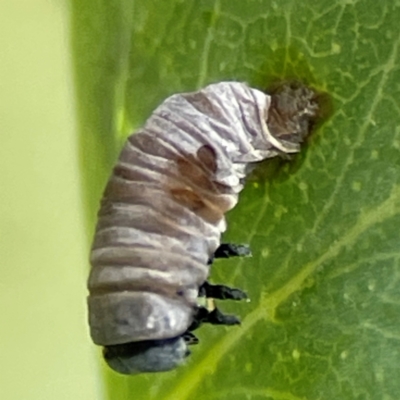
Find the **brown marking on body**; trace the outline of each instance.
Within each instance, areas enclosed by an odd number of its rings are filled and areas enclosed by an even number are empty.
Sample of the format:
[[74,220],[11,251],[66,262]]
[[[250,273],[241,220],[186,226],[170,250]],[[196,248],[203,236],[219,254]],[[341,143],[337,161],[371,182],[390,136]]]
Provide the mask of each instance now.
[[176,159],[176,163],[178,172],[182,179],[182,185],[178,187],[169,185],[168,189],[175,201],[190,209],[205,220],[211,223],[218,223],[223,217],[224,213],[231,208],[231,202],[227,200],[225,195],[232,193],[230,187],[219,183],[214,180],[217,169],[217,158],[216,153],[211,145],[202,145],[195,155],[188,153],[185,157],[181,156]]
[[209,145],[202,145],[197,152],[197,157],[198,159],[208,170],[214,174],[217,172],[217,162],[216,158],[217,158],[215,150]]
[[218,205],[212,203],[204,197],[203,197],[189,188],[171,188],[170,192],[174,200],[183,206],[186,207],[202,218],[208,222],[215,224],[219,222],[223,218],[224,212]]
[[127,181],[137,182],[140,181],[147,181],[148,179],[147,175],[141,171],[136,169],[132,169],[122,165],[118,164],[114,167],[114,168],[113,172],[114,176],[119,177]]
[[190,154],[176,158],[176,162],[178,167],[178,171],[181,177],[187,181],[186,183],[191,186],[200,188],[210,192],[215,195],[224,194],[230,194],[231,190],[230,187],[219,183],[214,180],[217,169],[217,157],[213,148],[209,145],[204,145],[199,148],[196,155]]
[[212,102],[207,94],[201,91],[197,92],[189,93],[183,95],[193,108],[194,107],[200,113],[218,120],[223,120],[225,115],[221,112],[221,108]]

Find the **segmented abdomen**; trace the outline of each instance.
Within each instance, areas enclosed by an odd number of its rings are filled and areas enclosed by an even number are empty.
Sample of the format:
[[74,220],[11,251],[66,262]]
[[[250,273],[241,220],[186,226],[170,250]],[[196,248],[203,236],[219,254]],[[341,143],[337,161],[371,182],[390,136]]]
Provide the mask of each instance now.
[[225,229],[224,214],[236,204],[248,163],[255,162],[285,152],[291,153],[299,150],[298,143],[279,141],[267,128],[268,111],[270,104],[269,96],[242,83],[224,82],[209,86],[198,92],[171,96],[157,108],[141,130],[128,138],[106,188],[102,202],[91,257],[92,268],[89,280],[89,305],[91,332],[94,342],[101,345],[117,344],[135,341],[174,337],[186,331],[191,322],[199,286],[206,280],[209,272],[207,263],[220,243],[220,235]]

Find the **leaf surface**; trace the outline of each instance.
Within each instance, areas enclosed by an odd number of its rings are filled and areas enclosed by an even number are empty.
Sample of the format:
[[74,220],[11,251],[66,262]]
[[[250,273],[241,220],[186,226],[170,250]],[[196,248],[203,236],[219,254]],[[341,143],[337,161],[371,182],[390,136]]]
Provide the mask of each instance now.
[[89,223],[92,227],[101,188],[124,137],[142,124],[160,102],[172,93],[199,89],[209,83],[225,80],[247,81],[252,87],[265,88],[277,80],[296,79],[308,83],[331,97],[330,118],[318,129],[299,155],[289,162],[274,160],[263,164],[249,180],[238,205],[228,216],[228,231],[223,239],[252,245],[253,258],[215,262],[211,276],[212,281],[236,286],[248,291],[251,303],[222,303],[221,310],[242,316],[242,326],[229,328],[203,326],[198,332],[200,341],[186,366],[169,373],[126,378],[107,372],[110,399],[182,400],[191,399],[273,399],[277,400],[358,399],[397,400],[400,389],[398,366],[400,355],[399,223],[400,219],[400,104],[399,37],[400,3],[389,1],[266,1],[160,1],[80,2],[74,0],[72,9],[73,37],[82,139],[82,154],[92,155],[82,159]]

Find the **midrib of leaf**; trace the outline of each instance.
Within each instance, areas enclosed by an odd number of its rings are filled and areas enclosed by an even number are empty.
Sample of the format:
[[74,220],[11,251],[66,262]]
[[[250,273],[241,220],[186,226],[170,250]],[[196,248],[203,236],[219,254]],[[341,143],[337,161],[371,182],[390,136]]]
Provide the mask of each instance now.
[[264,321],[275,322],[275,313],[278,306],[288,299],[290,295],[301,289],[306,279],[320,266],[329,260],[337,256],[343,248],[354,244],[359,236],[375,224],[380,223],[400,213],[400,185],[395,185],[389,197],[379,206],[365,212],[361,212],[356,222],[350,230],[341,238],[332,245],[320,257],[313,261],[308,263],[291,279],[283,286],[279,289],[263,297],[257,308],[244,319],[240,330],[233,330],[208,350],[201,361],[195,366],[193,366],[190,372],[183,376],[179,383],[169,394],[164,397],[164,400],[187,400],[207,374],[211,374],[215,371],[219,361],[228,354],[231,348],[247,334],[257,322]]

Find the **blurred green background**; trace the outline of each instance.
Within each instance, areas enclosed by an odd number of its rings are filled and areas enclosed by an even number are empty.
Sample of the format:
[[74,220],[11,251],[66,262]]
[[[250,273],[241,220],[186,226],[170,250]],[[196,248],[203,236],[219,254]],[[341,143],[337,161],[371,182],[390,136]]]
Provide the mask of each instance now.
[[74,102],[74,93],[69,45],[69,12],[62,1],[32,0],[0,1],[0,233],[0,400],[97,400],[102,398],[95,350],[89,341],[86,323],[85,284],[88,269],[87,256],[88,252],[80,187]]

